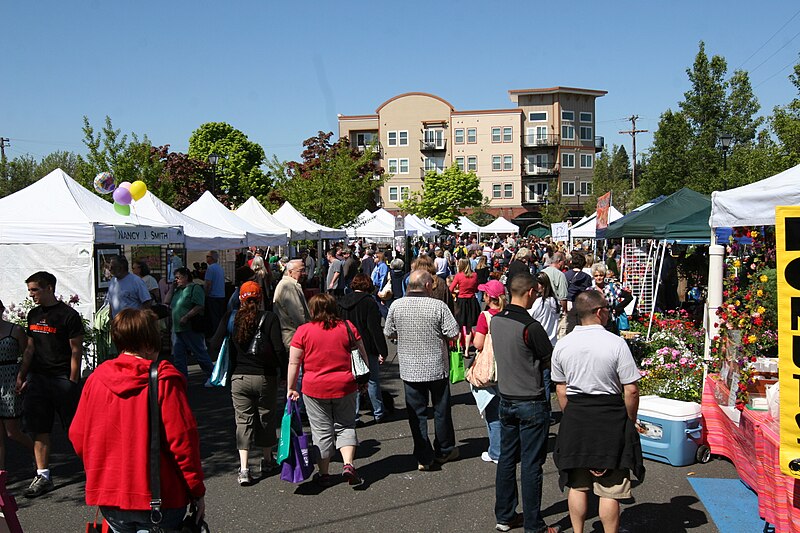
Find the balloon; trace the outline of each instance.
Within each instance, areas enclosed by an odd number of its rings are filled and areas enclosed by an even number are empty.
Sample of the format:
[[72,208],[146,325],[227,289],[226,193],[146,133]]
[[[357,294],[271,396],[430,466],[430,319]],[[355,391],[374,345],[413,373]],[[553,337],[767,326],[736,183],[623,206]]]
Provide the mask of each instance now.
[[130,205],[125,205],[114,202],[114,208],[117,213],[124,216],[129,216],[130,214]]
[[127,188],[122,188],[124,187],[120,186],[113,192],[113,198],[115,203],[127,206],[131,203],[132,199],[130,192]]
[[140,200],[145,194],[147,190],[146,184],[141,180],[137,180],[131,184],[129,189],[131,196],[134,201]]
[[93,180],[93,184],[96,191],[101,194],[108,194],[114,191],[116,187],[114,178],[112,173],[108,172],[99,172]]
[[118,188],[122,188],[128,190],[130,189],[131,185],[131,183],[127,181],[123,181],[118,187]]

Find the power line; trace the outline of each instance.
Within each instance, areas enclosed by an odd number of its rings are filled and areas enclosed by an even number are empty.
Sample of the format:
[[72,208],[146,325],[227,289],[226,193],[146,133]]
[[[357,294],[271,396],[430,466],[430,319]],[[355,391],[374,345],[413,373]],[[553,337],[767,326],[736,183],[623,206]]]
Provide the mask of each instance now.
[[757,66],[750,71],[751,74],[779,52],[784,48],[790,44],[799,34],[800,36],[800,32],[798,32],[782,46],[779,48],[772,54],[763,61]]
[[765,42],[754,52],[735,69],[733,70],[738,70],[761,50],[779,33],[795,18],[800,14],[800,9]]
[[776,76],[780,74],[787,68],[794,65],[796,61],[797,60],[792,60],[787,64],[776,72],[770,76],[761,81],[761,82],[753,87],[753,89],[757,88]]

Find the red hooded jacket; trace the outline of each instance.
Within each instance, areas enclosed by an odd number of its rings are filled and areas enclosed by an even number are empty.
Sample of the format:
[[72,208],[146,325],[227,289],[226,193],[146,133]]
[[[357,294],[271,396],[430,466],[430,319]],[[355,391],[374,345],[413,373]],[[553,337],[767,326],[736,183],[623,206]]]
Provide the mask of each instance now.
[[[70,427],[69,436],[75,450],[83,461],[86,474],[86,504],[91,505],[111,506],[126,510],[149,510],[151,497],[148,464],[149,447],[148,404],[148,384],[150,361],[122,353],[118,358],[102,363],[86,381],[75,416]],[[166,509],[185,507],[191,498],[196,499],[205,494],[199,448],[197,424],[187,400],[185,378],[170,362],[162,361],[159,365],[158,394],[161,407],[162,426],[160,468],[162,507]]]

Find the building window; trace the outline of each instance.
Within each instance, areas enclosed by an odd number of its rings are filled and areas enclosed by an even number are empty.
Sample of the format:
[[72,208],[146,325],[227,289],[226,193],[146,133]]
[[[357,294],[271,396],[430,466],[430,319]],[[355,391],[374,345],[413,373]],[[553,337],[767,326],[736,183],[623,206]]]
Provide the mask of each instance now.
[[513,170],[513,156],[511,155],[504,155],[503,158],[503,170],[505,171],[509,171]]
[[444,138],[444,131],[441,129],[426,129],[423,136],[425,144],[430,147],[438,149],[443,149],[445,145]]
[[562,184],[562,196],[575,196],[575,182],[571,181],[563,181]]
[[397,131],[389,131],[388,134],[387,145],[390,146],[397,146]]
[[512,198],[513,196],[513,184],[509,183],[505,184],[504,185],[504,197],[507,198]]
[[572,111],[562,111],[562,121],[574,121],[574,112]]
[[501,198],[502,196],[502,191],[501,184],[493,184],[492,187],[492,197],[495,198]]
[[580,126],[580,139],[583,141],[593,141],[593,128],[589,126]]
[[592,183],[590,182],[580,182],[580,195],[585,195],[583,196],[591,195],[592,193]]
[[401,158],[403,159],[399,159],[399,173],[402,174],[408,174],[409,172],[409,159],[405,158]]
[[574,131],[574,126],[569,124],[562,124],[562,131],[561,135],[563,140],[574,140],[575,136]]
[[407,146],[408,144],[408,131],[400,131],[398,132],[399,136],[399,146]]
[[463,171],[465,168],[465,157],[461,156],[455,158],[456,167]]
[[477,172],[477,157],[475,156],[469,156],[467,159],[467,171],[470,172]]
[[463,128],[459,128],[454,130],[454,142],[457,144],[463,144],[465,141],[465,132]]
[[547,183],[540,182],[528,184],[526,188],[527,192],[527,200],[534,202],[543,202],[547,194]]
[[504,127],[503,130],[503,142],[506,143],[511,143],[512,141],[513,135],[513,131],[512,127]]
[[580,167],[582,168],[586,168],[590,169],[593,168],[593,155],[591,154],[581,154],[580,157]]
[[499,127],[493,127],[491,130],[492,142],[495,143],[500,143],[501,141],[501,128]]
[[370,146],[373,142],[375,138],[375,134],[371,133],[356,133],[356,146],[361,147],[365,147]]
[[593,118],[591,112],[580,112],[579,116],[580,122],[585,123],[591,123]]
[[501,156],[499,155],[493,155],[492,158],[492,171],[500,171],[502,170],[501,161]]
[[398,173],[398,160],[396,159],[389,159],[388,162],[388,173],[393,175]]
[[407,200],[409,196],[409,186],[393,186],[389,188],[389,202],[395,202]]
[[477,143],[477,129],[475,128],[468,128],[467,131],[467,143]]
[[575,153],[562,153],[562,168],[575,168]]
[[539,112],[530,112],[529,115],[529,121],[534,122],[543,122],[547,121],[547,112],[545,111],[541,111]]

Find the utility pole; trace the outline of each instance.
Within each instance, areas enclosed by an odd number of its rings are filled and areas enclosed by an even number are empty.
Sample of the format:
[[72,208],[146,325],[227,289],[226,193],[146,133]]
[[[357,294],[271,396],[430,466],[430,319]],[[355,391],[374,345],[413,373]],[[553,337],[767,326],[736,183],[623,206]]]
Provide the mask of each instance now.
[[6,164],[7,162],[5,152],[5,147],[10,146],[10,138],[0,137],[0,165],[2,168],[2,178],[6,178]]
[[641,133],[648,132],[648,130],[636,129],[636,120],[639,118],[638,115],[633,115],[626,120],[632,121],[632,126],[631,130],[621,131],[618,133],[623,134],[630,134],[632,137],[632,155],[633,159],[632,164],[632,189],[635,189],[636,185],[636,134]]

